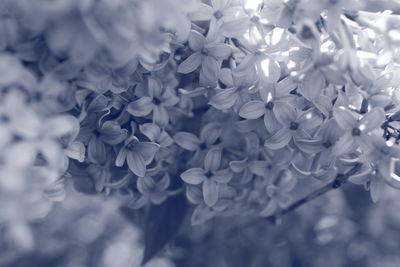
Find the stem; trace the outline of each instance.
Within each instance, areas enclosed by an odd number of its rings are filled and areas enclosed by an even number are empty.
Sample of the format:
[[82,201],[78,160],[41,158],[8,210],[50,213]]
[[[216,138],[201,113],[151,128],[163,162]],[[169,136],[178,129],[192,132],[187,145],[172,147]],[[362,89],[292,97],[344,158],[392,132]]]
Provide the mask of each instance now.
[[356,173],[361,169],[362,163],[356,163],[347,173],[343,174],[337,174],[336,179],[322,187],[312,192],[308,195],[291,204],[287,208],[279,210],[272,215],[266,218],[267,219],[273,221],[277,220],[284,215],[287,214],[301,206],[330,191],[336,189],[340,187],[347,182],[348,178]]
[[[336,179],[322,187],[312,192],[306,196],[294,202],[286,208],[279,210],[277,210],[274,214],[270,216],[265,218],[266,220],[274,223],[278,221],[281,217],[291,212],[307,203],[324,194],[340,187],[345,183],[346,183],[349,177],[357,173],[362,167],[362,163],[357,162],[349,171],[343,174],[337,174]],[[233,237],[237,235],[240,231],[238,230],[245,229],[251,227],[260,222],[262,222],[265,220],[255,220],[238,227],[235,227],[229,231],[229,237]]]

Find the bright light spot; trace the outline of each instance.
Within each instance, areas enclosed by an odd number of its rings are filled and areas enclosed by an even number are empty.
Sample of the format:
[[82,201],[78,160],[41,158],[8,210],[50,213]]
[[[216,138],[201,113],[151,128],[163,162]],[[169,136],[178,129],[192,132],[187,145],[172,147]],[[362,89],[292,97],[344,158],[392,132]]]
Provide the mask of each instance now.
[[377,37],[375,31],[371,29],[367,28],[363,30],[367,33],[367,36],[371,39],[375,39]]
[[311,119],[312,117],[312,113],[307,113],[306,115],[306,119]]
[[252,27],[251,30],[251,32],[249,32],[249,36],[252,40],[251,41],[255,44],[260,40],[262,40],[262,36],[261,34],[256,27]]
[[267,102],[268,102],[272,101],[273,97],[271,92],[268,92],[267,98]]
[[400,31],[398,30],[390,30],[388,34],[388,35],[392,40],[397,42],[400,41]]
[[320,46],[321,52],[325,53],[328,52],[332,51],[334,45],[332,41],[327,41],[325,42]]
[[365,51],[360,50],[356,52],[357,57],[361,58],[362,59],[369,60],[373,60],[377,58],[377,55],[374,53],[366,51]]
[[394,144],[395,143],[391,140],[387,140],[386,143],[387,146],[392,147]]
[[244,7],[246,10],[257,11],[262,4],[263,4],[263,0],[245,0]]
[[291,60],[290,60],[287,65],[288,69],[292,69],[296,67],[296,62],[295,62]]
[[260,62],[261,68],[265,75],[265,76],[269,76],[270,71],[269,66],[270,68],[270,60],[271,59],[267,58],[265,59]]
[[339,221],[337,217],[332,216],[329,216],[322,218],[317,224],[315,228],[321,230],[333,227],[338,224]]
[[338,108],[342,110],[346,110],[347,109],[343,106],[339,106]]
[[397,181],[400,181],[400,176],[396,173],[399,173],[399,166],[398,164],[400,160],[398,159],[392,159],[390,164],[391,178],[392,178]]
[[357,107],[353,105],[349,105],[349,108],[353,109],[357,109]]
[[250,33],[248,29],[243,35],[243,38],[248,41],[250,41]]
[[269,35],[266,36],[270,37],[265,39],[267,39],[266,41],[271,45],[277,45],[281,40],[284,37],[285,31],[283,28],[276,27]]
[[361,124],[359,127],[360,130],[363,131],[365,130],[366,126],[365,124]]

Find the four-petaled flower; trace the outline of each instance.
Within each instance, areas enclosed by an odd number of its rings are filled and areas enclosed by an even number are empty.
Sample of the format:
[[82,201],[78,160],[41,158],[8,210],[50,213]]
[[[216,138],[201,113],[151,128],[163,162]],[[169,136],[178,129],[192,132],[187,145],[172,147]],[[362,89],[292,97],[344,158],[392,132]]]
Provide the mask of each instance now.
[[187,183],[193,185],[198,185],[202,184],[202,191],[205,204],[210,207],[214,206],[217,202],[219,197],[219,190],[220,184],[224,184],[229,182],[233,175],[229,168],[220,169],[221,165],[221,150],[217,148],[213,148],[208,151],[206,156],[204,160],[204,168],[192,168],[187,170],[180,175],[183,180]]
[[267,148],[275,150],[280,149],[288,145],[291,140],[302,139],[311,139],[311,131],[317,127],[322,123],[322,117],[313,110],[309,110],[300,112],[287,103],[282,103],[275,107],[275,114],[276,118],[282,127],[266,140],[264,144]]
[[379,128],[382,123],[385,119],[385,113],[383,109],[379,107],[374,108],[367,113],[360,119],[351,111],[343,107],[333,108],[333,116],[338,124],[345,132],[341,137],[334,147],[332,153],[337,156],[347,154],[353,151],[356,147],[360,147],[364,152],[368,153],[373,148],[371,145],[371,139],[369,133]]
[[[295,88],[295,84],[290,82],[288,78],[286,78],[277,85],[267,84],[263,87],[259,89],[261,100],[253,100],[248,102],[242,106],[239,112],[239,116],[246,119],[257,119],[263,117],[265,126],[269,133],[274,133],[280,128],[280,124],[277,118],[277,112],[284,112],[286,106],[294,101],[294,96],[288,93]],[[285,107],[280,107],[283,105]]]
[[[196,11],[190,13],[189,15],[192,20],[197,21],[210,21],[208,36],[209,40],[214,40],[218,35],[222,26],[228,22],[236,22],[236,20],[242,18],[246,15],[242,7],[233,5],[231,0],[211,0],[211,6],[203,3],[200,3]],[[228,31],[221,31],[222,35],[228,35],[232,33]]]
[[279,176],[277,177],[278,179],[275,184],[271,184],[267,185],[265,189],[267,194],[269,198],[269,202],[265,207],[260,213],[261,216],[267,217],[271,215],[279,208],[283,208],[287,207],[290,203],[291,197],[288,193],[293,190],[297,182],[297,180],[290,175],[290,172],[282,170]]
[[221,143],[222,128],[220,124],[215,122],[212,122],[205,125],[202,129],[200,133],[200,138],[193,134],[188,132],[179,132],[175,134],[173,138],[176,144],[186,150],[195,152],[190,162],[190,163],[194,163],[199,162],[203,159],[206,153],[210,148],[215,147],[219,147]]
[[133,135],[125,140],[123,147],[120,150],[116,158],[115,165],[119,167],[122,167],[126,161],[129,168],[134,174],[140,177],[144,177],[146,173],[146,166],[151,163],[154,157],[160,146],[158,144],[151,142],[140,142],[138,138]]
[[143,177],[139,177],[136,184],[138,190],[143,196],[147,201],[140,201],[141,203],[145,203],[149,202],[152,204],[158,205],[165,201],[169,194],[166,190],[170,184],[170,177],[167,172],[157,183],[152,177],[146,175]]
[[153,122],[161,127],[165,127],[168,123],[170,119],[168,109],[178,103],[179,99],[172,88],[168,87],[163,88],[160,81],[157,79],[152,77],[148,77],[148,95],[141,96],[140,98],[132,102],[127,105],[127,112],[134,116],[139,117],[144,117],[152,113]]
[[370,137],[369,141],[372,145],[373,149],[368,152],[363,154],[359,159],[364,164],[361,171],[355,175],[351,176],[349,180],[356,184],[364,184],[370,192],[373,201],[377,202],[383,193],[384,185],[386,184],[397,189],[400,189],[400,179],[398,175],[398,166],[400,155],[400,147],[396,146],[392,143],[386,141],[379,136],[374,135]]
[[203,35],[196,31],[192,30],[188,39],[189,48],[195,52],[192,54],[182,62],[180,64],[177,71],[180,73],[186,74],[195,71],[201,65],[200,75],[200,79],[215,83],[218,79],[220,71],[220,65],[223,60],[229,57],[232,52],[231,48],[228,44],[215,42],[211,42],[207,41]]

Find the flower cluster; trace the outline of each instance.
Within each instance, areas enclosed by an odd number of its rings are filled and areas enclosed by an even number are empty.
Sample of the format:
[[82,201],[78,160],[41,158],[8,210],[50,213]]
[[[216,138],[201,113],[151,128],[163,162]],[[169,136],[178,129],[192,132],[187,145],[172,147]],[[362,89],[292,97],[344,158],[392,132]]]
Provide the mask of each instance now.
[[[183,193],[195,207],[191,218],[192,224],[200,224],[213,217],[239,214],[270,216],[291,203],[292,193],[305,186],[302,178],[309,177],[328,182],[355,164],[362,164],[362,170],[350,178],[352,182],[365,185],[370,191],[373,201],[377,201],[385,184],[399,188],[400,133],[398,129],[400,96],[398,89],[399,53],[393,19],[384,14],[371,15],[367,12],[357,12],[363,1],[327,1],[307,0],[245,1],[231,0],[193,1],[173,0],[67,1],[1,1],[0,34],[0,198],[11,210],[0,211],[0,220],[19,226],[48,210],[49,205],[42,197],[59,200],[63,196],[62,185],[66,179],[76,190],[90,194],[116,195],[126,206],[136,209],[163,203],[170,196]],[[18,213],[17,209],[31,211],[36,214]]]

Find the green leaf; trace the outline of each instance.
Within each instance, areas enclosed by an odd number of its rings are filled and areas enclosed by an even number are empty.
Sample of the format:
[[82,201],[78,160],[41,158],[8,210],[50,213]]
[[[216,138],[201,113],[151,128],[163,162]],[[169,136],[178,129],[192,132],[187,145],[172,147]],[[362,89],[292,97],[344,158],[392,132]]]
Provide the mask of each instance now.
[[146,218],[145,233],[145,246],[144,255],[142,261],[142,266],[152,259],[156,254],[162,250],[167,243],[174,239],[178,231],[185,216],[187,205],[187,201],[184,195],[179,195],[168,198],[165,202],[160,205],[153,205],[149,210]]

